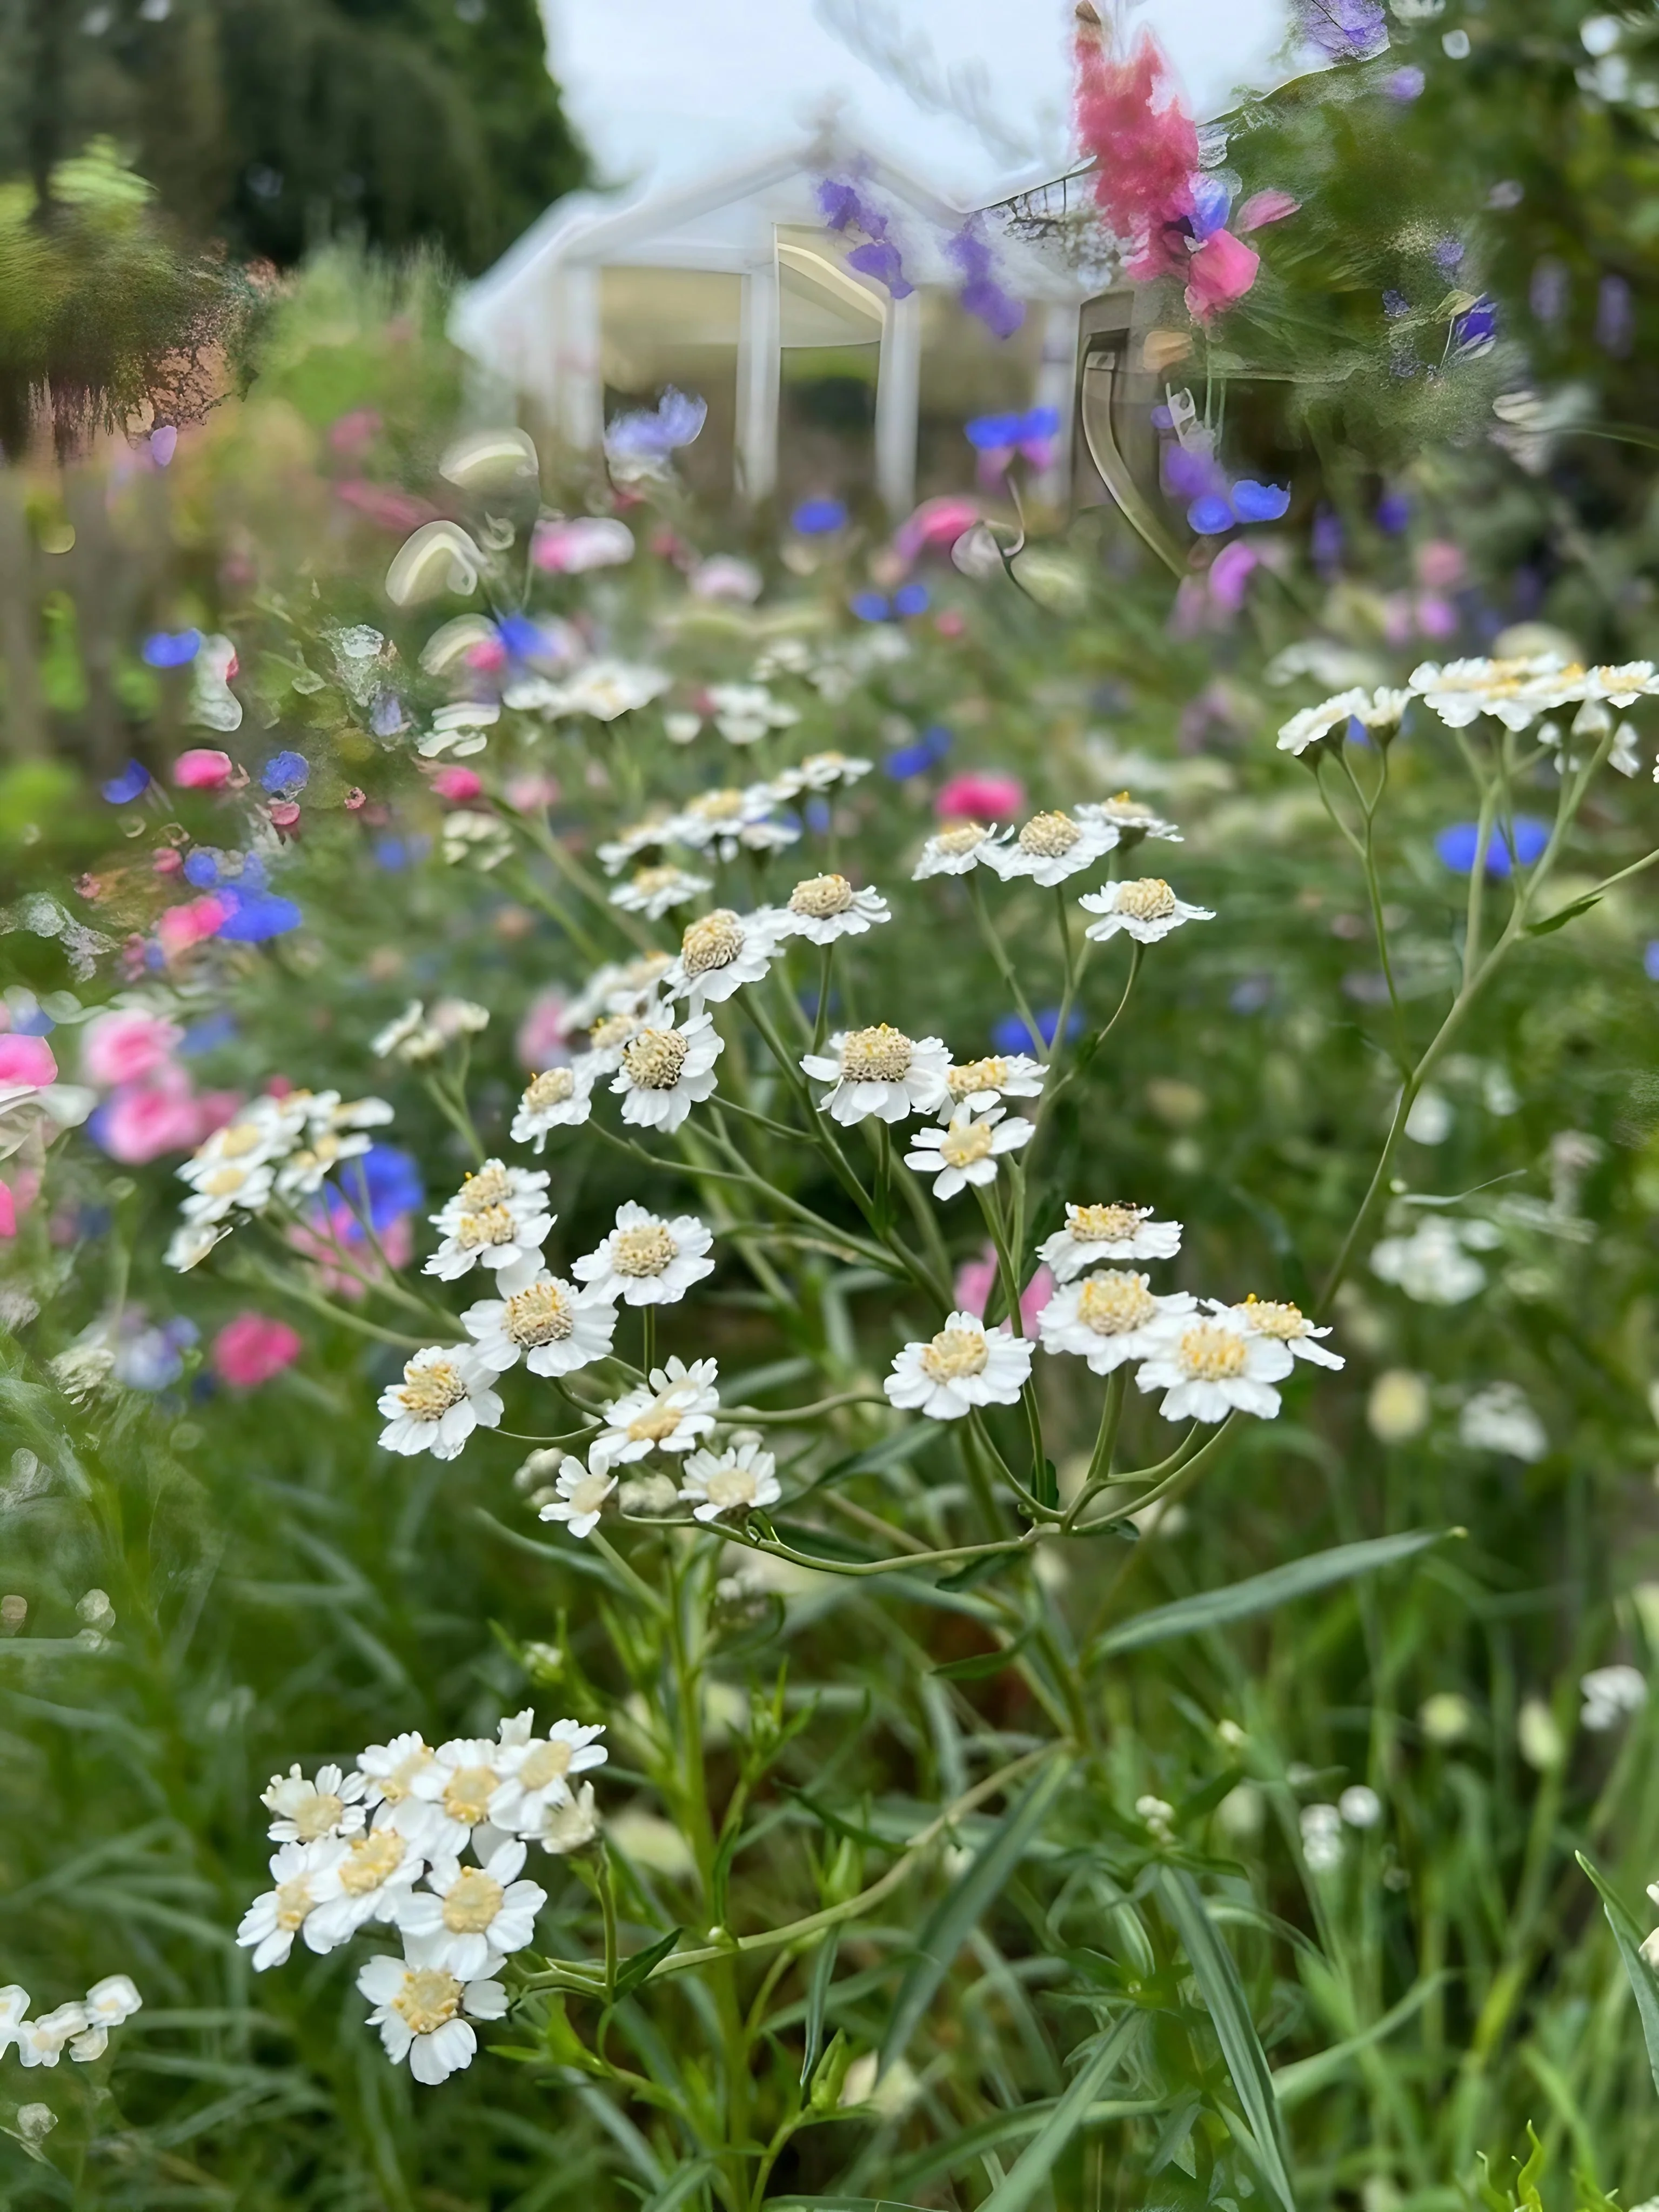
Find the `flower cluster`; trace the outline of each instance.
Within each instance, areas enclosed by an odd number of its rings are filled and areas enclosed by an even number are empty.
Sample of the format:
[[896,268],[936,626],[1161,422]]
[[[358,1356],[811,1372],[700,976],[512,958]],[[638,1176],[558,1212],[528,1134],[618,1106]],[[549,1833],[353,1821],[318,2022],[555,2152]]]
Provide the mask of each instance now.
[[31,2002],[28,1992],[15,1984],[0,1989],[0,2057],[13,2045],[23,2067],[55,2067],[66,2049],[71,2060],[86,2064],[101,2057],[107,2048],[109,2032],[137,2013],[143,2001],[131,1979],[124,1974],[113,1974],[97,1981],[81,2000],[64,2003],[33,2018],[28,2017]]
[[522,1875],[530,1843],[556,1856],[580,1850],[599,1833],[592,1784],[578,1778],[606,1762],[602,1727],[561,1718],[538,1736],[531,1709],[500,1721],[495,1738],[457,1738],[433,1748],[411,1732],[365,1749],[351,1770],[325,1765],[308,1779],[297,1766],[272,1778],[260,1800],[270,1814],[271,1888],[253,1899],[236,1931],[257,1972],[286,1962],[297,1936],[313,1954],[329,1954],[376,1923],[401,1936],[403,1955],[384,1952],[365,1963],[357,1978],[388,2056],[423,2083],[437,2083],[470,2063],[477,2046],[471,2021],[504,2017],[508,1998],[496,1976],[507,1958],[529,1945],[546,1892]]
[[392,1109],[374,1097],[345,1102],[337,1091],[289,1091],[281,1096],[268,1093],[253,1100],[206,1139],[178,1171],[192,1193],[181,1205],[182,1224],[167,1247],[167,1264],[182,1271],[197,1266],[240,1219],[261,1215],[276,1201],[294,1211],[297,1203],[316,1197],[331,1173],[371,1150],[370,1130],[390,1122]]
[[[1372,736],[1386,739],[1397,731],[1410,704],[1419,700],[1449,728],[1464,730],[1485,714],[1515,733],[1529,730],[1545,716],[1575,705],[1574,735],[1600,738],[1614,730],[1610,708],[1627,708],[1640,698],[1659,696],[1659,671],[1651,661],[1589,667],[1553,653],[1514,659],[1463,659],[1442,665],[1425,661],[1413,671],[1405,689],[1350,689],[1291,716],[1279,731],[1279,749],[1300,757],[1316,746],[1340,742],[1353,721]],[[1636,763],[1629,760],[1616,763],[1631,774]]]

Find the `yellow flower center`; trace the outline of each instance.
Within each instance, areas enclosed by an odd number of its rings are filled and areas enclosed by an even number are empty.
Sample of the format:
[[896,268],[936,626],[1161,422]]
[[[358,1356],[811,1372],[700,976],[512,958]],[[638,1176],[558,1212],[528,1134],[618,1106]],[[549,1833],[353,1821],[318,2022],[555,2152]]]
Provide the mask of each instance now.
[[247,1183],[252,1170],[246,1167],[227,1164],[213,1170],[199,1179],[197,1187],[199,1191],[212,1197],[233,1195]]
[[468,1210],[479,1209],[499,1204],[512,1196],[513,1184],[509,1172],[498,1163],[491,1163],[475,1174],[470,1172],[464,1180],[463,1190]]
[[716,822],[738,818],[742,816],[745,803],[744,791],[736,787],[727,787],[699,794],[688,804],[687,812],[701,819]]
[[678,1245],[666,1227],[658,1222],[617,1231],[612,1238],[611,1258],[615,1272],[635,1279],[659,1275],[678,1255]]
[[708,1498],[722,1511],[754,1503],[757,1486],[753,1472],[735,1464],[720,1468],[707,1479],[706,1487]]
[[808,756],[801,763],[803,773],[809,775],[838,775],[844,765],[847,757],[840,750],[831,750]]
[[276,1893],[276,1923],[279,1929],[292,1931],[299,1928],[313,1907],[307,1875],[302,1875],[277,1886]]
[[568,1496],[567,1501],[576,1514],[584,1516],[598,1512],[614,1486],[612,1478],[602,1474],[587,1474],[580,1478]]
[[1006,1060],[1000,1057],[986,1057],[970,1063],[951,1066],[947,1071],[946,1080],[951,1097],[958,1102],[974,1093],[984,1091],[1000,1091],[1007,1079],[1008,1066]]
[[504,1894],[503,1886],[481,1869],[465,1868],[445,1896],[441,1915],[446,1927],[457,1934],[482,1934],[487,1931],[500,1911]]
[[1131,1272],[1112,1271],[1091,1277],[1084,1285],[1079,1299],[1078,1317],[1096,1334],[1107,1337],[1128,1333],[1145,1326],[1157,1313],[1157,1304],[1148,1291],[1146,1276]]
[[258,1148],[264,1140],[263,1133],[255,1125],[249,1123],[236,1123],[222,1131],[214,1148],[222,1158],[234,1159]]
[[714,911],[687,927],[683,935],[682,962],[686,976],[691,977],[728,966],[743,951],[744,934],[734,911],[721,908]]
[[293,1818],[299,1841],[311,1842],[330,1833],[339,1822],[343,1814],[343,1800],[336,1795],[313,1791],[303,1802]]
[[404,1369],[405,1382],[398,1393],[408,1416],[415,1420],[435,1422],[467,1396],[465,1386],[459,1370],[449,1361],[439,1360],[421,1366],[411,1361]]
[[442,1969],[425,1967],[410,1971],[391,2007],[404,2021],[413,2036],[431,2034],[458,2015],[463,1988],[457,1978]]
[[1258,1299],[1252,1292],[1245,1301],[1250,1324],[1258,1334],[1283,1341],[1302,1339],[1310,1333],[1308,1322],[1298,1307],[1291,1302]]
[[568,1102],[575,1093],[575,1076],[568,1066],[561,1066],[544,1072],[535,1076],[524,1094],[523,1105],[531,1113],[539,1112]]
[[683,1408],[659,1401],[629,1421],[627,1433],[631,1440],[659,1443],[674,1434],[680,1426],[683,1417]]
[[452,1817],[471,1826],[482,1823],[487,1815],[489,1802],[499,1783],[494,1770],[487,1765],[459,1768],[452,1774],[442,1793],[442,1802]]
[[528,1348],[537,1348],[564,1340],[570,1336],[574,1324],[572,1301],[557,1283],[549,1282],[533,1285],[507,1298],[503,1320],[504,1334],[515,1344]]
[[1069,851],[1083,835],[1076,824],[1063,811],[1054,811],[1038,813],[1022,828],[1017,842],[1020,852],[1036,858],[1059,858]]
[[510,1208],[503,1205],[491,1205],[461,1214],[453,1234],[455,1244],[463,1250],[499,1246],[514,1242],[516,1221]]
[[379,1786],[384,1802],[395,1805],[403,1802],[410,1796],[413,1778],[430,1762],[431,1753],[422,1745],[405,1757],[390,1774],[380,1780]]
[[1082,1243],[1131,1241],[1151,1209],[1118,1203],[1067,1206],[1067,1224],[1073,1239]]
[[672,964],[672,957],[661,951],[641,956],[625,966],[623,971],[623,981],[627,988],[638,993],[647,991],[656,983]]
[[854,903],[854,894],[850,882],[843,875],[831,872],[797,883],[787,904],[791,912],[815,919],[830,918],[849,911]]
[[673,866],[663,866],[638,871],[633,879],[634,889],[648,897],[670,890],[682,881],[682,872]]
[[1165,920],[1173,915],[1177,902],[1167,882],[1160,878],[1148,878],[1127,881],[1118,886],[1116,902],[1117,910],[1141,921]]
[[852,1082],[902,1081],[909,1073],[915,1050],[913,1041],[901,1030],[884,1024],[849,1032],[843,1040],[841,1056],[842,1078]]
[[1241,1334],[1214,1323],[1203,1322],[1183,1332],[1179,1342],[1179,1356],[1182,1368],[1193,1380],[1219,1382],[1238,1378],[1245,1373],[1249,1346]]
[[983,1371],[988,1361],[988,1344],[982,1330],[948,1328],[936,1334],[921,1354],[921,1364],[925,1372],[935,1382],[947,1382],[973,1376]]
[[611,1049],[623,1043],[632,1035],[638,1025],[635,1017],[624,1013],[617,1013],[604,1017],[593,1024],[590,1032],[590,1043],[594,1049],[603,1051]]
[[[539,1790],[568,1775],[573,1754],[573,1746],[561,1739],[553,1738],[538,1746],[528,1756],[519,1769],[518,1780],[526,1792]],[[607,1479],[589,1477],[590,1481]]]
[[351,1841],[347,1859],[337,1870],[342,1888],[349,1895],[362,1896],[380,1887],[402,1863],[406,1853],[406,1844],[395,1830],[385,1826]]
[[1144,822],[1152,819],[1152,810],[1141,803],[1133,801],[1127,790],[1115,794],[1104,805],[1103,811],[1114,821],[1119,823]]
[[975,821],[969,821],[939,832],[933,841],[937,851],[952,857],[963,855],[975,849],[990,835],[988,827]]
[[684,1036],[677,1030],[644,1029],[623,1049],[623,1066],[630,1080],[638,1087],[662,1090],[672,1089],[680,1079],[690,1047]]
[[992,1125],[986,1121],[951,1126],[941,1141],[940,1151],[942,1158],[951,1167],[963,1169],[992,1156],[994,1149]]

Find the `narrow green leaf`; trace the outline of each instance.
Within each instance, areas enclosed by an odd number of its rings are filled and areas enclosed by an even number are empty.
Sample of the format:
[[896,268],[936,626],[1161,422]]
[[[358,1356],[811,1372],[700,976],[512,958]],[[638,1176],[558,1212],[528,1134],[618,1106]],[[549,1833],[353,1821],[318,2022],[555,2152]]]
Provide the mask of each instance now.
[[1261,1614],[1301,1596],[1405,1560],[1460,1531],[1407,1533],[1342,1545],[1271,1570],[1243,1581],[1146,1611],[1109,1631],[1095,1641],[1087,1656],[1092,1661]]
[[1160,1875],[1160,1892],[1175,1923],[1211,2018],[1255,2141],[1263,2178],[1286,2212],[1296,2212],[1286,2141],[1272,2079],[1231,1953],[1211,1922],[1197,1884],[1185,1870],[1166,1866]]
[[1642,1932],[1626,1907],[1591,1861],[1582,1852],[1576,1854],[1578,1864],[1598,1892],[1634,1995],[1656,2088],[1659,2090],[1659,1980],[1641,1954]]
[[1593,893],[1574,901],[1540,921],[1525,926],[1525,933],[1533,937],[1540,937],[1555,932],[1601,902],[1601,893]]
[[804,2088],[811,2076],[822,2045],[824,2013],[838,1951],[839,1930],[831,1927],[815,1956],[809,1987],[805,2024],[805,2044],[800,2082]]
[[984,1679],[1000,1672],[1015,1661],[1035,1632],[1028,1628],[1012,1643],[994,1651],[974,1654],[961,1659],[939,1664],[931,1670],[936,1677],[958,1681]]
[[1275,2070],[1273,2075],[1273,2092],[1282,2109],[1289,2109],[1316,2092],[1343,2070],[1358,2053],[1388,2038],[1415,2014],[1433,1993],[1452,1978],[1449,1971],[1441,1970],[1424,1977],[1395,2007],[1365,2030],[1336,2045]]
[[1069,1772],[1069,1762],[1057,1759],[1040,1772],[1026,1792],[998,1823],[966,1869],[935,1905],[918,1936],[915,1953],[901,1984],[881,2055],[880,2071],[884,2074],[903,2053],[965,1940],[1004,1888]]
[[647,2198],[640,2208],[640,2212],[674,2212],[699,2190],[704,2182],[717,2173],[719,2170],[711,2160],[700,2158],[677,2171],[663,2187]]
[[1024,2212],[1048,2181],[1050,2172],[1085,2118],[1100,2088],[1121,2063],[1144,2025],[1139,2014],[1130,2013],[1119,2021],[1101,2040],[1036,2134],[981,2207],[981,2212]]
[[619,1964],[612,1998],[612,2002],[618,2002],[647,1980],[655,1966],[672,1953],[683,1931],[678,1925],[655,1943],[631,1954]]

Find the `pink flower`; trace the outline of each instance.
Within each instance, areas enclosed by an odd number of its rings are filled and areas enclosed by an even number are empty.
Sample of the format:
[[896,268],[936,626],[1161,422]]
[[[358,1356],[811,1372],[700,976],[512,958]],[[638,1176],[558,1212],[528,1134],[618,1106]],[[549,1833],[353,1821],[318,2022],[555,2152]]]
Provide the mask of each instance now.
[[[981,1318],[998,1277],[998,1267],[994,1248],[987,1243],[978,1259],[963,1263],[956,1274],[954,1293],[957,1308]],[[1034,1330],[1039,1316],[1054,1294],[1057,1285],[1047,1264],[1040,1266],[1027,1284],[1019,1301],[1024,1331],[1029,1334]]]
[[0,1238],[14,1238],[17,1232],[17,1210],[13,1193],[9,1186],[0,1181]]
[[1179,100],[1164,51],[1144,27],[1128,59],[1121,61],[1108,51],[1097,26],[1079,27],[1075,47],[1075,118],[1081,143],[1096,161],[1093,190],[1107,228],[1132,253],[1127,272],[1136,281],[1178,271],[1186,259],[1186,219],[1194,211],[1190,178],[1200,164],[1196,127]]
[[567,520],[541,522],[536,526],[532,544],[532,562],[546,574],[573,574],[627,562],[632,558],[636,546],[632,530],[614,517],[580,517]]
[[190,789],[219,789],[228,782],[233,772],[233,764],[229,756],[220,750],[203,747],[191,749],[179,756],[173,765],[173,780],[177,787]]
[[281,1322],[248,1310],[237,1316],[217,1333],[209,1352],[210,1364],[219,1379],[232,1389],[250,1389],[261,1386],[294,1362],[303,1350],[302,1340],[294,1329]]
[[[313,1264],[319,1286],[331,1294],[360,1301],[370,1285],[386,1274],[378,1255],[364,1237],[361,1223],[342,1200],[331,1204],[323,1227],[296,1224],[289,1228],[287,1242]],[[407,1266],[414,1254],[414,1238],[410,1215],[401,1213],[376,1232],[381,1252],[393,1271]]]
[[228,917],[228,909],[220,900],[210,894],[163,912],[157,921],[157,935],[164,952],[170,959],[214,936]]
[[477,797],[483,790],[483,779],[472,769],[463,765],[453,764],[440,769],[431,776],[431,788],[439,798],[451,804],[463,804]]
[[170,1152],[192,1151],[203,1135],[199,1104],[183,1071],[168,1065],[159,1071],[155,1079],[126,1085],[116,1091],[100,1110],[93,1128],[98,1141],[110,1157],[125,1164],[144,1164]]
[[566,1021],[567,995],[556,987],[549,987],[532,1000],[520,1026],[515,1041],[515,1051],[520,1065],[532,1073],[539,1073],[569,1058]]
[[1423,543],[1415,555],[1415,568],[1419,582],[1428,590],[1440,592],[1453,590],[1465,580],[1466,562],[1462,549],[1451,541],[1435,539]]
[[948,550],[964,532],[981,519],[977,504],[962,496],[941,496],[922,502],[894,534],[894,549],[908,564],[927,551]]
[[1460,626],[1461,617],[1455,606],[1439,592],[1425,592],[1419,595],[1415,607],[1416,627],[1419,635],[1438,641],[1453,636]]
[[151,1075],[168,1062],[184,1032],[173,1023],[140,1009],[113,1010],[94,1018],[82,1033],[81,1049],[82,1066],[88,1079],[102,1086],[137,1082]]
[[1227,614],[1236,614],[1242,606],[1249,577],[1259,562],[1259,556],[1255,548],[1242,539],[1235,539],[1222,549],[1210,566],[1208,579],[1210,598],[1218,609]]
[[1260,255],[1224,228],[1210,234],[1189,257],[1185,300],[1189,311],[1202,321],[1233,304],[1252,288],[1260,267]]
[[341,416],[329,428],[329,445],[336,453],[353,459],[360,458],[380,434],[383,421],[378,411],[371,408],[359,408]]
[[340,482],[335,488],[337,498],[377,526],[402,533],[407,533],[438,518],[438,510],[424,500],[394,487],[374,483],[361,478]]
[[38,1089],[55,1082],[58,1072],[54,1055],[43,1037],[0,1034],[0,1085],[17,1085]]
[[937,793],[933,810],[939,818],[973,820],[993,823],[1009,819],[1024,810],[1026,791],[1018,779],[1006,771],[967,771],[949,780]]
[[285,831],[290,831],[297,826],[301,817],[301,808],[298,803],[292,800],[272,800],[266,808],[268,817],[274,828]]
[[947,609],[936,617],[935,629],[939,635],[948,640],[957,640],[966,633],[966,619],[959,609]]
[[1285,219],[1298,211],[1300,204],[1291,194],[1277,189],[1270,188],[1254,194],[1242,204],[1234,216],[1232,227],[1238,233],[1248,234],[1265,226]]
[[519,812],[533,812],[556,804],[560,796],[560,787],[556,780],[543,774],[530,772],[514,776],[507,784],[505,793],[508,804]]

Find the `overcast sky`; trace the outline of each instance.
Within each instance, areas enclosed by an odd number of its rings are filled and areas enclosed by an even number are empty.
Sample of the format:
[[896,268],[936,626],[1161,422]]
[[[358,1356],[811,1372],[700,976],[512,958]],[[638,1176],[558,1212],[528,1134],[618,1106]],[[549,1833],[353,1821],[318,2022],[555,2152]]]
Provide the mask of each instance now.
[[[744,157],[807,130],[830,101],[837,100],[854,134],[920,173],[960,204],[1026,173],[1058,170],[1066,157],[1067,37],[1073,0],[544,0],[554,69],[604,182],[670,179]],[[1218,112],[1238,85],[1271,81],[1284,33],[1284,0],[1146,0],[1134,16],[1152,25],[1170,54],[1198,114]]]

